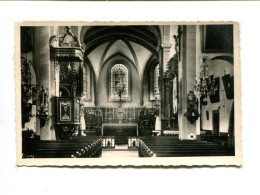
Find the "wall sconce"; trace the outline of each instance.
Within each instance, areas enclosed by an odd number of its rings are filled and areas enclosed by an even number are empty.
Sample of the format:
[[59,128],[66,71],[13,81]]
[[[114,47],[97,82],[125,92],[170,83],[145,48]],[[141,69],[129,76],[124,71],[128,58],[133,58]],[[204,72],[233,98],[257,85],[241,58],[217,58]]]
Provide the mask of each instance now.
[[218,110],[222,110],[220,109],[225,108],[225,105],[220,105],[219,107],[218,105]]

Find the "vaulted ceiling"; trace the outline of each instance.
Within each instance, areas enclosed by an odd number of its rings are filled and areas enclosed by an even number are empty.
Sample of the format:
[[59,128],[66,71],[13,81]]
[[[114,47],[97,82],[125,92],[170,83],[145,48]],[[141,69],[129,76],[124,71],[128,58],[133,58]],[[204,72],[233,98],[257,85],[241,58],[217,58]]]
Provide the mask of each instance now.
[[88,59],[92,64],[97,80],[99,75],[99,71],[102,65],[109,59],[113,56],[117,55],[122,55],[129,59],[137,68],[139,72],[139,75],[143,75],[143,72],[147,63],[152,56],[158,58],[157,48],[161,41],[160,31],[158,26],[95,26],[93,27],[89,27],[85,30],[85,34],[82,38],[85,45],[85,58],[89,58]]

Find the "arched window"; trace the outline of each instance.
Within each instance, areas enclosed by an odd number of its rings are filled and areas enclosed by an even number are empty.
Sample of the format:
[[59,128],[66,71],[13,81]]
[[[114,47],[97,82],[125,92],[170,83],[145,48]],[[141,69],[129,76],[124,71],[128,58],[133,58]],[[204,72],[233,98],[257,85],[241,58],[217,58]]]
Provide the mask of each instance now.
[[116,101],[124,100],[128,100],[129,98],[129,86],[128,69],[125,65],[121,64],[116,64],[112,66],[111,70],[110,89],[110,99]]
[[154,74],[154,91],[153,92],[155,97],[159,95],[159,64],[155,66],[153,74]]
[[150,72],[150,91],[149,89],[150,96],[150,100],[155,100],[157,96],[158,97],[160,92],[159,89],[159,64],[156,65],[151,67]]

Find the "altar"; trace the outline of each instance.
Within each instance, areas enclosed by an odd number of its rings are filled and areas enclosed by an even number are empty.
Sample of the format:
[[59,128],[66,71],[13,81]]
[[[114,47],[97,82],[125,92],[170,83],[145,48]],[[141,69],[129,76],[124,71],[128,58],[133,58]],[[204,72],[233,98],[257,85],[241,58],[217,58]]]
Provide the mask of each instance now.
[[117,135],[124,136],[138,136],[138,124],[136,123],[103,123],[102,126],[101,131],[101,135],[104,136],[119,136]]

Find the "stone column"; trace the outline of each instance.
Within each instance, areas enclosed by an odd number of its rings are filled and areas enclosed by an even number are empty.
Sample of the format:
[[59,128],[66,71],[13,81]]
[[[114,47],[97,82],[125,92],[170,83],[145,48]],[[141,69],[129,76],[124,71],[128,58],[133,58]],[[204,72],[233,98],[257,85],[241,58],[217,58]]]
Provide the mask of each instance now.
[[187,112],[187,95],[189,92],[194,90],[194,87],[196,75],[196,26],[194,25],[189,25],[187,26],[183,26],[183,37],[181,43],[181,49],[182,47],[181,56],[181,60],[179,66],[179,110],[178,116],[179,122],[179,138],[182,139],[196,139],[196,124],[199,120],[199,119],[191,124],[190,122],[184,114]]
[[[38,85],[40,90],[43,85],[47,90],[48,88],[48,101],[47,99],[49,106],[48,113],[50,118],[47,121],[46,125],[42,127],[41,128],[39,124],[35,125],[37,126],[37,132],[40,132],[40,139],[43,140],[55,140],[55,130],[53,122],[54,122],[52,115],[53,103],[53,96],[55,96],[55,88],[54,77],[55,73],[54,68],[50,60],[49,40],[50,36],[54,34],[55,30],[54,27],[46,27],[44,26],[40,27],[35,27],[34,30],[34,42],[35,40],[34,49],[34,58],[33,56],[35,67],[37,67],[37,79]],[[38,124],[40,121],[38,117],[37,122]],[[37,106],[37,112],[38,110],[38,104]]]
[[162,130],[166,129],[168,125],[169,121],[168,112],[168,108],[169,106],[166,100],[169,96],[167,95],[169,92],[168,88],[165,86],[168,86],[168,80],[167,82],[164,78],[164,73],[166,70],[166,66],[171,56],[170,55],[172,45],[170,42],[171,31],[170,25],[166,25],[162,27],[162,33],[163,31],[162,38],[162,43],[159,49],[159,54],[160,74],[160,87],[161,105],[161,109],[160,114],[162,125]]
[[[201,25],[196,25],[196,80],[199,81],[200,75],[200,68],[202,61],[202,44],[201,40],[203,36],[202,34],[203,30],[202,32],[203,29]],[[201,114],[200,117],[197,121],[196,124],[196,138],[199,139],[200,139],[200,134],[202,118],[201,120]],[[200,97],[198,95],[199,107],[199,112],[200,114],[202,110],[201,109]]]
[[161,92],[162,100],[161,98],[162,106],[162,111],[161,109],[162,117],[162,129],[164,130],[168,130],[171,128],[170,124],[170,120],[172,109],[172,85],[173,81],[172,79],[167,77],[163,77],[162,80],[162,94]]

